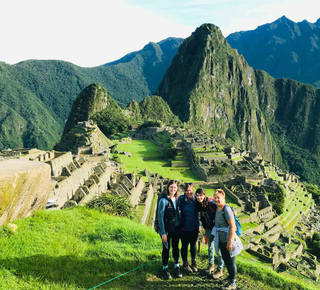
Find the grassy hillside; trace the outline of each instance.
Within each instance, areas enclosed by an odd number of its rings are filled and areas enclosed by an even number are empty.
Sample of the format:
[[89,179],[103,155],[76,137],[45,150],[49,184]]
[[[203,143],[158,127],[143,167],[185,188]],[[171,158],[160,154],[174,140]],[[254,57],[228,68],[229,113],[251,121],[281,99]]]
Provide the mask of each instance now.
[[[72,208],[67,210],[53,211],[38,211],[31,217],[14,222],[19,226],[16,232],[12,233],[7,226],[0,227],[0,288],[8,290],[61,289],[90,289],[103,283],[98,289],[166,289],[170,287],[194,289],[201,287],[209,287],[213,289],[220,289],[221,284],[208,279],[204,273],[203,269],[206,265],[206,249],[199,257],[200,272],[198,276],[193,275],[171,281],[164,281],[160,279],[161,269],[160,255],[161,251],[160,239],[153,229],[128,219],[110,216],[87,208]],[[243,256],[238,262],[239,274],[238,283],[241,289],[272,289],[276,288],[287,289],[317,289],[292,277],[286,278],[274,272],[269,268],[251,261],[245,260]]]

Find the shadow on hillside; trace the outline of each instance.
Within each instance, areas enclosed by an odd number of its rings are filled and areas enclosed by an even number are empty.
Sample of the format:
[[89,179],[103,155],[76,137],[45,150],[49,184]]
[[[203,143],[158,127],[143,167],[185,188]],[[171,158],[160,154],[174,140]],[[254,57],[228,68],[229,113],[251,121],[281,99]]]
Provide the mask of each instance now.
[[[46,283],[60,284],[62,288],[69,287],[89,289],[105,282],[144,264],[142,261],[137,261],[135,266],[131,260],[123,260],[115,262],[113,259],[100,258],[89,259],[82,259],[76,256],[65,256],[55,257],[43,255],[36,255],[31,257],[19,258],[15,258],[4,260],[0,260],[1,265],[21,279],[28,281],[28,276]],[[157,262],[149,264],[101,286],[97,289],[123,288],[136,289],[138,284],[145,288],[147,280],[147,276],[151,274],[157,274],[160,265]]]

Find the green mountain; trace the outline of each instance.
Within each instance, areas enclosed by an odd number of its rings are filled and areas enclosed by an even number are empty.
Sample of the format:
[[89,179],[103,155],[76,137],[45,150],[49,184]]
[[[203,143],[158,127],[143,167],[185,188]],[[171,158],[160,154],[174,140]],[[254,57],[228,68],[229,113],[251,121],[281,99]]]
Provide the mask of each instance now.
[[310,85],[287,79],[275,79],[265,72],[258,70],[254,71],[248,64],[242,55],[230,47],[218,27],[210,24],[205,24],[200,27],[182,44],[165,75],[157,93],[168,103],[172,111],[190,127],[206,131],[212,134],[233,139],[238,146],[244,149],[257,150],[266,158],[298,174],[305,180],[319,184],[320,176],[319,126],[320,90]]
[[139,103],[133,100],[128,106],[125,111],[130,118],[132,123],[136,123],[140,124],[147,121],[160,121],[167,125],[174,126],[181,126],[182,124],[178,117],[173,114],[168,104],[159,96],[154,95],[146,98]]
[[170,38],[157,43],[150,43],[141,50],[124,57],[116,62],[93,68],[82,68],[67,62],[59,61],[29,60],[11,66],[0,62],[0,149],[22,147],[37,147],[43,149],[51,149],[59,140],[74,100],[81,91],[92,83],[98,82],[102,84],[119,104],[123,107],[127,106],[132,100],[140,101],[154,92],[182,41],[181,39]]
[[93,83],[84,89],[73,102],[73,105],[67,121],[64,128],[64,134],[70,131],[78,122],[87,121],[91,119],[98,112],[105,109],[113,100],[111,100],[111,96],[109,96],[106,89],[101,87],[101,83]]
[[263,114],[259,106],[258,93],[255,83],[255,76],[254,71],[240,55],[228,45],[219,28],[210,24],[204,24],[195,31],[181,46],[158,89],[158,94],[167,101],[172,111],[190,126],[197,130],[201,130],[225,137],[227,132],[234,131],[238,136],[237,141],[242,143],[239,146],[260,152],[268,159],[272,158],[274,144],[268,126],[266,126]]
[[249,65],[256,69],[264,70],[274,77],[279,78],[283,77],[293,79],[320,87],[320,18],[315,23],[311,23],[305,20],[301,22],[296,23],[283,16],[275,21],[258,27],[257,29],[250,31],[243,31],[230,34],[227,38],[228,43],[241,54],[243,54]]

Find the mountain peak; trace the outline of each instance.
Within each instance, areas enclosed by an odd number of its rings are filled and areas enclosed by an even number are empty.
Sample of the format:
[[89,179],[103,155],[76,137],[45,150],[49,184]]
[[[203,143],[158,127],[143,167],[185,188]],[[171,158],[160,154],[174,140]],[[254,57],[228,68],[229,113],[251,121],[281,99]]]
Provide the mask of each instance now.
[[[236,130],[249,147],[253,148],[270,157],[271,153],[266,151],[261,144],[270,144],[270,138],[264,125],[263,116],[254,110],[258,106],[257,93],[254,83],[254,71],[247,63],[244,58],[231,48],[218,27],[212,24],[203,24],[188,37],[180,47],[157,92],[169,105],[172,111],[191,127],[224,137],[228,130]],[[256,129],[258,122],[261,130]],[[264,140],[260,144],[257,140]]]
[[74,102],[70,113],[64,129],[64,134],[68,132],[75,125],[79,122],[87,121],[96,113],[106,108],[110,102],[111,97],[108,94],[106,89],[102,87],[100,83],[93,83],[84,89],[77,97]]

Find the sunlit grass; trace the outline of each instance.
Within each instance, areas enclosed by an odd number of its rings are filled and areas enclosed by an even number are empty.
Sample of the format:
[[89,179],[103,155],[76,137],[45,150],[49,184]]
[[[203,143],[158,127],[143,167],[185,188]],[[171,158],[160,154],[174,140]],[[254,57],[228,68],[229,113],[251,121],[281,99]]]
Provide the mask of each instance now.
[[[134,172],[141,171],[145,169],[149,170],[153,173],[157,173],[162,176],[166,178],[175,179],[186,182],[190,182],[201,181],[201,179],[194,174],[191,169],[180,168],[182,170],[174,170],[179,168],[169,167],[169,161],[162,158],[162,153],[158,150],[159,148],[157,145],[147,140],[132,140],[131,144],[118,144],[118,151],[131,152],[131,157],[126,156],[122,154],[119,154],[120,159],[124,164],[125,168],[130,172]],[[143,160],[143,158],[149,158],[151,157],[156,159],[150,160]]]

